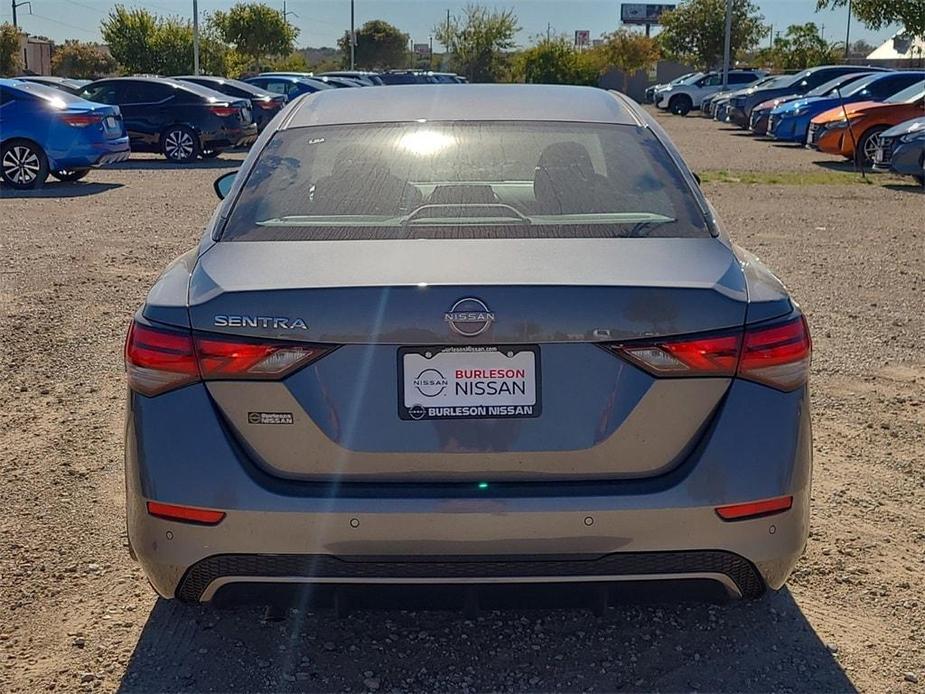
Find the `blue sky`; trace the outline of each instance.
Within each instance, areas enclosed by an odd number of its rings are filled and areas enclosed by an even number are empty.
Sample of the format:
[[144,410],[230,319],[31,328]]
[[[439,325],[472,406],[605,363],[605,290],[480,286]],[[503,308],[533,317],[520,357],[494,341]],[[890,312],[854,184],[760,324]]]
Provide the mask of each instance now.
[[[553,32],[570,34],[577,29],[589,29],[594,37],[618,27],[620,2],[600,0],[510,0],[506,2],[494,2],[482,0],[482,4],[506,9],[513,8],[517,14],[522,28],[517,40],[522,44],[528,44],[534,36],[546,32],[547,23],[551,24]],[[113,0],[31,0],[33,15],[26,6],[19,9],[19,24],[29,33],[46,35],[58,41],[68,38],[99,40],[99,23],[113,5]],[[427,42],[434,25],[445,20],[447,10],[459,14],[466,3],[447,0],[355,0],[357,26],[372,18],[383,18],[410,34],[416,42]],[[296,13],[289,18],[301,31],[297,45],[332,46],[349,24],[349,0],[287,0],[287,10]],[[813,21],[823,26],[828,41],[844,40],[847,13],[845,8],[815,12],[815,0],[755,0],[766,20],[778,32],[789,24]],[[124,5],[144,7],[156,13],[191,16],[193,0],[158,0],[154,2],[123,1]],[[852,21],[851,41],[863,38],[876,45],[888,38],[896,28],[873,32]],[[199,0],[200,14],[229,7],[234,0]],[[0,8],[0,21],[11,21],[10,3],[4,0]],[[282,0],[268,0],[271,5],[282,7]]]

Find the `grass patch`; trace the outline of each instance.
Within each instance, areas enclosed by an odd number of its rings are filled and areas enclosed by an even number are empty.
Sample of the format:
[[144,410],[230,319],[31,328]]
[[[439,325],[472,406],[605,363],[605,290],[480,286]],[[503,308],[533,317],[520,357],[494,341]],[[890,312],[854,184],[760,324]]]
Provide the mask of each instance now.
[[769,171],[706,170],[697,172],[703,183],[769,184],[784,185],[828,185],[835,184],[839,185],[852,184],[886,184],[899,182],[903,179],[892,176],[880,174],[868,174],[865,180],[859,173],[823,170],[809,172]]

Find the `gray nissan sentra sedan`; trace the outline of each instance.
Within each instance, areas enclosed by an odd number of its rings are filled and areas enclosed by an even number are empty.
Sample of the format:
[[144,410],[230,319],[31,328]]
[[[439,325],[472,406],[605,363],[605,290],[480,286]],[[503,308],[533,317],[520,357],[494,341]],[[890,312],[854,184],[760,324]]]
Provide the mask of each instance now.
[[222,201],[198,245],[167,268],[133,319],[125,350],[129,390],[126,441],[127,512],[130,547],[160,595],[206,602],[233,584],[511,583],[578,582],[588,587],[622,580],[712,579],[735,595],[753,597],[784,584],[807,538],[811,468],[811,436],[807,382],[811,345],[805,319],[779,280],[753,256],[731,243],[690,171],[660,127],[636,104],[616,93],[583,87],[430,85],[318,92],[293,101],[265,130],[236,175],[215,182]]

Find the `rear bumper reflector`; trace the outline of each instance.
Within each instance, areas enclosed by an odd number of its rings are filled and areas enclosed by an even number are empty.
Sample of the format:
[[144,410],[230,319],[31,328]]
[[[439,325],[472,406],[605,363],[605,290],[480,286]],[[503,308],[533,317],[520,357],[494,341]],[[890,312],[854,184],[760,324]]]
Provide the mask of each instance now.
[[147,501],[147,510],[150,515],[167,520],[207,525],[215,525],[221,522],[226,514],[222,511],[167,504],[151,501]]
[[718,507],[714,510],[720,518],[727,521],[746,520],[776,514],[789,510],[793,504],[793,496],[785,496],[776,498]]

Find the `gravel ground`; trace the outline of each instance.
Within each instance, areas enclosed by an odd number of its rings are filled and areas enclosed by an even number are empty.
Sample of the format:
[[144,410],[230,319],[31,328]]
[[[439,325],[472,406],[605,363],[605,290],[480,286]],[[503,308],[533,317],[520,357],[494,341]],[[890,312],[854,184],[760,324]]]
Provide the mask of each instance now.
[[[40,193],[17,194],[1,189],[0,363],[6,376],[0,388],[0,691],[390,691],[394,690],[457,691],[693,690],[712,691],[925,691],[925,346],[925,196],[912,184],[779,186],[714,183],[704,187],[736,240],[760,255],[784,278],[810,317],[816,345],[813,388],[816,461],[812,531],[808,549],[786,589],[754,602],[679,601],[658,591],[624,599],[599,618],[582,609],[533,610],[518,604],[468,620],[458,612],[358,610],[339,620],[332,611],[295,608],[278,615],[254,606],[220,610],[157,600],[125,550],[122,471],[123,388],[120,349],[129,317],[166,261],[193,245],[214,206],[210,182],[237,158],[229,156],[181,169],[148,157],[94,173],[80,184],[50,184]],[[660,117],[695,170],[813,170],[822,155],[752,140],[696,117]]]

